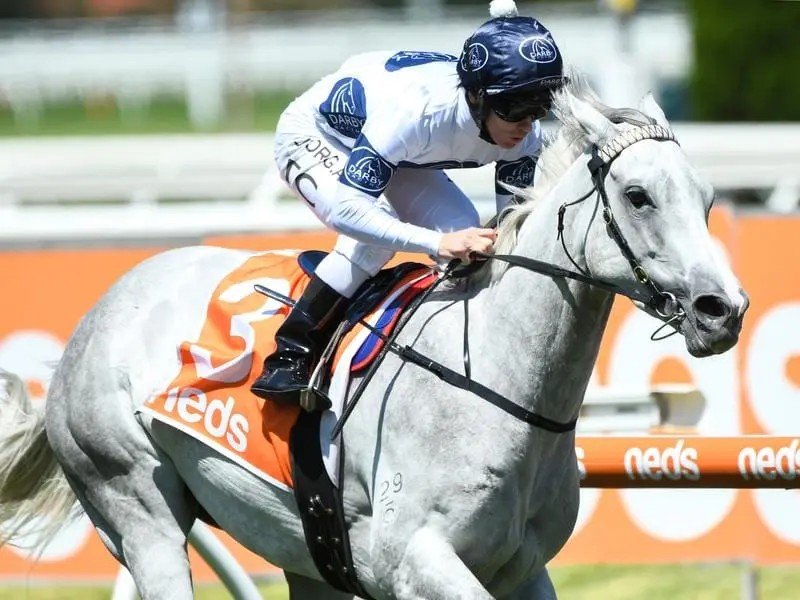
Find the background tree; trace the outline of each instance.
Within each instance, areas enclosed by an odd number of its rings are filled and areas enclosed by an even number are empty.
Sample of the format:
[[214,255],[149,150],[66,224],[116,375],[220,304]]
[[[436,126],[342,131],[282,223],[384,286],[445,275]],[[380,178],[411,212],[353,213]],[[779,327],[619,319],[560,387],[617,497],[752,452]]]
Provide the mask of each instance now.
[[691,0],[688,5],[694,29],[694,64],[690,78],[691,98],[694,118],[703,121],[800,121],[800,44],[797,39],[800,28],[800,2],[780,0]]

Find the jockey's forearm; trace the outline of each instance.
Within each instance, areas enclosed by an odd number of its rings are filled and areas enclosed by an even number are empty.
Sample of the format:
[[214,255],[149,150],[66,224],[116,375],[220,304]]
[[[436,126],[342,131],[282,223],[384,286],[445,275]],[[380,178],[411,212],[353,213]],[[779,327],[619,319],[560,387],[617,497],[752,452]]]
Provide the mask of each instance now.
[[396,217],[376,205],[374,199],[350,188],[343,187],[340,191],[335,205],[330,216],[331,225],[338,232],[349,236],[359,241],[397,251],[420,253],[437,256],[443,233],[403,222]]

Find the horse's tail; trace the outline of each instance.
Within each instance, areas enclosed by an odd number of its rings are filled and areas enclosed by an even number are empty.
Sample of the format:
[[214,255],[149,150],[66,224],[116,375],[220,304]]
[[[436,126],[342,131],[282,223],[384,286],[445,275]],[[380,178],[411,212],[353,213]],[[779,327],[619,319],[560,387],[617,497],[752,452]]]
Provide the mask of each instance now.
[[70,517],[78,513],[73,510],[76,498],[65,477],[47,437],[44,420],[44,401],[36,406],[32,404],[24,382],[14,374],[0,370],[0,384],[4,384],[4,390],[0,387],[0,547],[24,534],[27,547],[29,540],[34,540],[30,545],[33,550],[42,550]]

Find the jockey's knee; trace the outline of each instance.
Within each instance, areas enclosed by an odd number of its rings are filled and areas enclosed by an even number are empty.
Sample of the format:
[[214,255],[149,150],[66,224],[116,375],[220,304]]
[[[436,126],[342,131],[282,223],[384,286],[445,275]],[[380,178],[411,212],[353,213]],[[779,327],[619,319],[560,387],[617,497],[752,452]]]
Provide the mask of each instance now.
[[319,264],[315,272],[322,280],[339,293],[347,298],[351,298],[362,284],[377,273],[392,257],[394,252],[360,243],[341,235],[333,251]]
[[395,253],[391,250],[359,242],[347,236],[340,235],[338,238],[334,247],[334,252],[340,254],[358,268],[367,273],[370,277],[375,275],[391,260]]

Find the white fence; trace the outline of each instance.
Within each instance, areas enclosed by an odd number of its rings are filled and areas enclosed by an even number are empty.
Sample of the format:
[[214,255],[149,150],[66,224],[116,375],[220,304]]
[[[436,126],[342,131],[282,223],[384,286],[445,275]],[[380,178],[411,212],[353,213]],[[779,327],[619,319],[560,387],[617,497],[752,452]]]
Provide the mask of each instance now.
[[[0,98],[5,98],[20,119],[34,119],[44,100],[104,93],[117,97],[123,110],[146,102],[153,95],[166,92],[186,95],[191,118],[200,125],[215,122],[223,110],[225,90],[299,89],[339,66],[351,54],[372,50],[395,49],[434,50],[458,54],[466,37],[489,15],[485,6],[466,13],[447,11],[445,16],[424,21],[409,20],[404,14],[387,11],[340,11],[311,14],[270,14],[256,22],[221,25],[222,17],[189,14],[176,23],[154,22],[147,26],[104,28],[92,23],[69,23],[62,29],[33,29],[29,24],[0,36]],[[523,13],[537,16],[552,30],[569,62],[591,74],[603,96],[609,98],[620,86],[653,88],[656,80],[683,78],[691,62],[691,29],[687,16],[670,4],[664,12],[641,13],[632,20],[626,34],[636,76],[629,77],[618,68],[621,32],[613,15],[583,3],[567,11],[539,2],[530,6],[521,6]]]
[[[303,204],[292,200],[277,174],[272,155],[272,138],[267,134],[7,139],[0,142],[0,244],[136,238],[195,237],[217,233],[256,232],[318,228],[319,224]],[[782,211],[794,210],[800,197],[800,124],[752,125],[677,124],[675,128],[678,139],[696,165],[720,191],[740,188],[773,190],[767,207]],[[476,202],[482,215],[488,216],[493,209],[492,166],[475,169],[453,171],[449,173]]]

